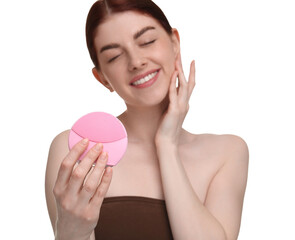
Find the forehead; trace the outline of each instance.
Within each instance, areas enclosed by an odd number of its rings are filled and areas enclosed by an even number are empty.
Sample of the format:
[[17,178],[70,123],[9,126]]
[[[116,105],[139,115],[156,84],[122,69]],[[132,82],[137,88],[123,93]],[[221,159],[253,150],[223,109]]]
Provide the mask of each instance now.
[[152,17],[146,14],[141,13],[133,11],[124,11],[126,12],[117,13],[110,15],[103,23],[99,25],[96,32],[95,41],[96,44],[103,44],[107,42],[114,42],[121,39],[133,37],[136,32],[147,26],[154,26],[157,31],[164,31],[161,25]]

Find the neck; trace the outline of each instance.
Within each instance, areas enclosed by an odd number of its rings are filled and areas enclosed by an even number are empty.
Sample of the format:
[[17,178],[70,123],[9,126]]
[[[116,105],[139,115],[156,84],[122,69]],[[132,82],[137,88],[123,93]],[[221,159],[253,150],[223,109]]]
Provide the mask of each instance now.
[[153,144],[162,116],[166,111],[169,104],[169,100],[168,96],[159,104],[155,106],[148,106],[144,107],[140,106],[131,106],[126,103],[127,110],[121,114],[118,118],[123,124],[125,126],[128,136],[128,141],[134,143],[140,143]]

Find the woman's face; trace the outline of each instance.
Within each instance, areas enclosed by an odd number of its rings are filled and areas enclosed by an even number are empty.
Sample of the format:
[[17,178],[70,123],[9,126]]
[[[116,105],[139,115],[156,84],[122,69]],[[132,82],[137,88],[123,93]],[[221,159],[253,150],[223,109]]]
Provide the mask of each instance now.
[[124,100],[127,104],[137,106],[151,106],[160,103],[167,95],[170,83],[171,77],[175,69],[175,60],[179,50],[179,45],[178,32],[174,29],[171,37],[154,18],[134,11],[128,11],[126,12],[113,14],[102,24],[98,27],[95,39],[94,40],[100,67],[99,73],[96,69],[92,70],[94,74],[102,84],[111,90],[115,90]]

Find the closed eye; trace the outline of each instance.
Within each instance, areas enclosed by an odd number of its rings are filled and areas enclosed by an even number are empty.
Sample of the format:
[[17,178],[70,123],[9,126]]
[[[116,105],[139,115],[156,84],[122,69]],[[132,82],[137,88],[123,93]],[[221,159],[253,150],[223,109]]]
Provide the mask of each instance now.
[[145,46],[153,43],[157,40],[156,39],[142,44],[139,46]]
[[[142,44],[139,46],[146,46],[151,44],[155,42],[156,40],[157,39],[150,41]],[[108,60],[108,63],[110,63],[119,57],[121,54],[118,55]]]
[[108,64],[109,63],[113,61],[121,55],[121,54],[118,55],[108,60]]

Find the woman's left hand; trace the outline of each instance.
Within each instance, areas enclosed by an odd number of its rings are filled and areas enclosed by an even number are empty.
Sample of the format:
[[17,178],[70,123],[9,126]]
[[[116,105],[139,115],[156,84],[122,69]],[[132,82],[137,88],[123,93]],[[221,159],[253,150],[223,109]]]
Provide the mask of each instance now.
[[[169,98],[170,102],[167,111],[163,115],[158,129],[155,138],[156,146],[162,142],[169,142],[173,144],[178,144],[179,137],[182,127],[183,122],[189,109],[189,100],[195,85],[195,63],[196,62],[192,61],[190,67],[190,71],[188,83],[183,72],[181,60],[180,53],[179,53],[176,59],[175,66],[175,71],[172,76],[169,91]],[[176,83],[178,77],[178,86],[176,89]]]

